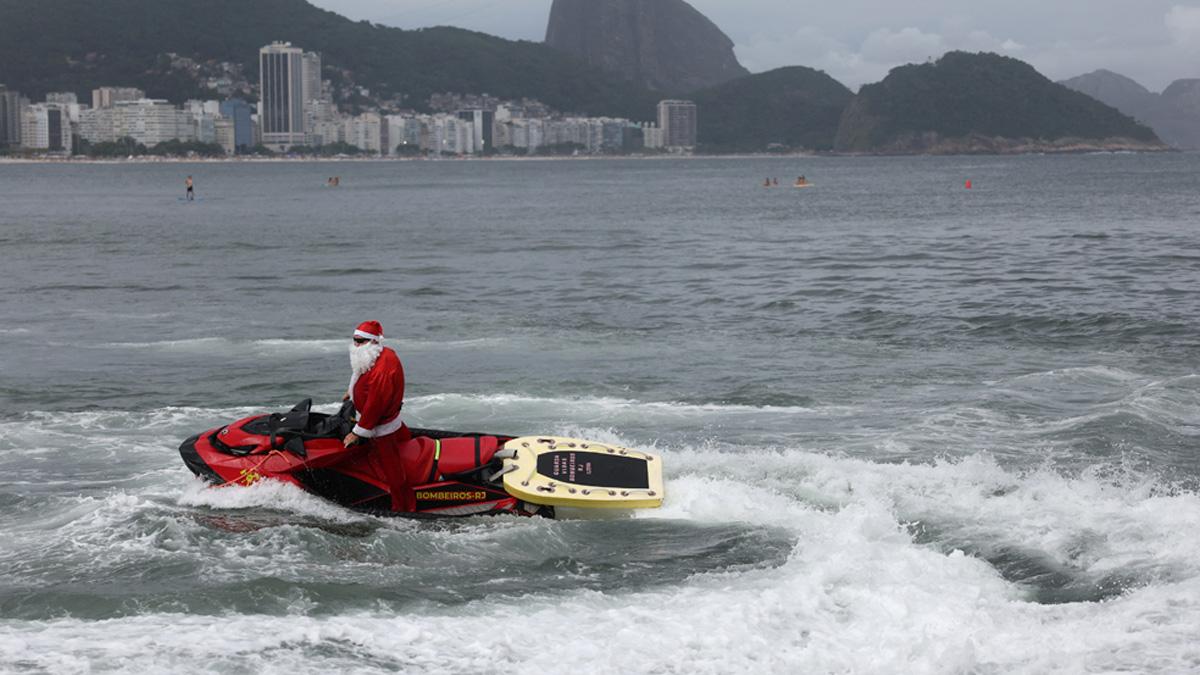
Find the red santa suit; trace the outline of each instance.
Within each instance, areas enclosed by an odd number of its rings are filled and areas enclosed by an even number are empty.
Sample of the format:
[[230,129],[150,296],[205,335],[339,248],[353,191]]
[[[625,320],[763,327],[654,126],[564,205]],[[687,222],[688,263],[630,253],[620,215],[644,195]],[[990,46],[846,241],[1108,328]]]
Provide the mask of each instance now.
[[359,437],[381,441],[385,439],[406,440],[412,436],[400,417],[404,398],[405,382],[403,367],[397,355],[392,349],[383,347],[372,368],[353,378],[349,392],[357,413],[357,422],[352,432]]
[[[357,422],[352,431],[368,443],[368,461],[377,462],[382,474],[387,476],[393,498],[393,510],[411,510],[410,487],[417,479],[411,466],[420,459],[415,455],[419,450],[417,443],[408,443],[412,438],[410,431],[401,418],[401,410],[404,398],[405,382],[403,366],[393,349],[383,347],[370,369],[352,376],[349,393],[357,414]],[[355,335],[378,339],[382,338],[382,329],[372,321],[371,335],[361,327]]]

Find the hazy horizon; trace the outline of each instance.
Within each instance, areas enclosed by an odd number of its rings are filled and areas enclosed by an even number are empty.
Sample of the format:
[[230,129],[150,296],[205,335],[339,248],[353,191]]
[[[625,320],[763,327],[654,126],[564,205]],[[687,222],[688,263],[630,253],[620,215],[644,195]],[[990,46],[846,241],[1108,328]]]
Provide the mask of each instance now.
[[[1053,3],[1030,0],[963,2],[928,0],[917,7],[848,0],[833,5],[799,4],[782,0],[688,0],[734,40],[736,57],[753,73],[790,65],[802,65],[822,70],[853,89],[882,79],[891,68],[907,63],[922,62],[953,50],[996,52],[1026,61],[1052,80],[1062,80],[1101,69],[1117,72],[1158,93],[1176,79],[1200,77],[1200,0],[1063,0]],[[351,18],[411,29],[439,25],[456,26],[512,39],[542,41],[552,0],[311,0],[314,4]]]

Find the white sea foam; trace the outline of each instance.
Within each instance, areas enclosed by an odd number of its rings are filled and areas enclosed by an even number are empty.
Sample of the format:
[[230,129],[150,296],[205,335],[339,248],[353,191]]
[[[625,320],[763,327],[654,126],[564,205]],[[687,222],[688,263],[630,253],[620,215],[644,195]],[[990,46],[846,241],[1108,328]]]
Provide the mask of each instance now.
[[[1197,664],[1193,641],[1200,624],[1200,586],[1195,578],[1132,591],[1110,602],[1046,606],[1027,603],[984,562],[958,553],[943,554],[914,544],[886,506],[870,499],[827,512],[770,499],[738,507],[742,514],[782,510],[805,535],[783,567],[730,574],[704,574],[676,587],[623,594],[605,594],[592,591],[480,601],[441,612],[412,615],[386,610],[323,617],[146,615],[95,622],[64,619],[22,624],[0,634],[0,666],[29,665],[49,670],[70,669],[192,672],[236,667],[271,673],[322,672],[348,667],[358,672],[479,673],[566,671],[723,673],[749,666],[758,672],[945,673],[980,672],[1187,672]],[[545,640],[560,634],[570,648],[545,649]],[[693,483],[698,490],[731,486]]]
[[650,402],[612,397],[582,397],[564,398],[544,397],[516,394],[469,395],[463,394],[436,394],[418,398],[413,400],[432,409],[439,406],[452,407],[484,406],[517,410],[535,408],[553,408],[566,412],[582,411],[591,414],[627,413],[659,417],[666,416],[688,416],[739,413],[812,414],[849,416],[857,409],[849,406],[825,406],[815,407],[793,406],[762,406],[716,403],[695,404],[679,402]]
[[214,487],[198,479],[188,479],[178,497],[178,503],[185,506],[202,507],[224,510],[239,510],[268,508],[301,515],[311,516],[334,522],[351,522],[363,520],[362,516],[311,494],[291,484],[273,480],[260,481],[250,486]]
[[[747,449],[712,443],[651,442],[641,447],[661,453],[667,473],[667,498],[662,510],[638,512],[636,517],[783,528],[797,544],[781,566],[701,572],[668,586],[609,594],[586,590],[527,595],[518,599],[502,593],[460,605],[416,611],[386,604],[333,616],[309,616],[320,604],[297,589],[287,616],[146,614],[105,620],[6,621],[0,635],[0,670],[193,672],[243,669],[283,673],[336,671],[436,673],[591,670],[597,672],[724,673],[733,668],[763,672],[938,673],[989,672],[1191,672],[1200,665],[1193,637],[1200,632],[1200,541],[1190,535],[1200,523],[1200,497],[1114,463],[1070,475],[1048,466],[1014,469],[985,453],[927,463],[884,463],[840,456],[832,449],[789,446]],[[252,581],[268,570],[320,571],[293,516],[333,523],[377,522],[280,483],[263,482],[249,488],[208,489],[180,468],[168,478],[154,462],[144,486],[79,497],[5,532],[5,555],[54,550],[64,571],[93,557],[101,569],[125,570],[133,559],[200,560],[214,579]],[[147,443],[124,424],[178,428],[211,417],[235,418],[247,410],[174,408],[143,413],[38,413],[23,422],[37,434],[66,423],[77,428],[45,444],[65,458],[71,444]],[[1004,580],[1002,571],[968,551],[1015,550],[1087,583],[1113,575],[1131,580],[1123,592],[1104,601],[1038,605],[1029,586]],[[416,533],[418,550],[455,560],[499,545],[498,534],[511,533],[517,542],[555,537],[560,523],[499,518],[428,531],[402,520],[385,525]],[[562,420],[591,405],[619,411],[636,403],[619,399],[559,399],[515,396],[459,397],[416,397],[416,409],[503,407],[505,413],[552,410]],[[200,537],[191,516],[265,512],[291,515],[253,533]],[[607,419],[551,424],[550,432],[633,446],[638,445]],[[648,410],[652,418],[761,414],[758,408],[661,404]],[[1169,393],[1188,406],[1195,387],[1186,382],[1141,387],[1139,397]],[[982,409],[964,415],[983,427],[1003,428],[1006,422]],[[393,564],[381,559],[338,561],[345,567]],[[25,434],[30,430],[0,424],[0,439]],[[570,648],[545,649],[544,640]]]
[[[137,341],[101,343],[98,347],[120,349],[149,349],[158,351],[221,355],[236,354],[243,355],[248,353],[259,358],[275,356],[284,357],[308,354],[344,354],[350,337],[331,339],[295,339],[279,338],[257,339],[234,339],[216,336],[173,340]],[[385,345],[401,351],[437,351],[500,345],[512,340],[506,337],[490,336],[443,341],[399,338],[385,340]]]

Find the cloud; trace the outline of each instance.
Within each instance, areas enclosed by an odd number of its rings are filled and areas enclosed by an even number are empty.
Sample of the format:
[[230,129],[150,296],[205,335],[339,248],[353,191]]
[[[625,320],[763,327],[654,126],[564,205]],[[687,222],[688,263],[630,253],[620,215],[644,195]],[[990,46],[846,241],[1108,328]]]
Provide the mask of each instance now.
[[955,28],[949,35],[928,31],[914,27],[877,29],[869,33],[857,44],[850,44],[833,38],[814,27],[804,27],[783,35],[759,34],[734,48],[739,59],[750,71],[758,72],[783,66],[799,64],[823,70],[852,89],[883,79],[892,68],[909,63],[921,63],[938,58],[948,51],[956,50],[997,52],[1016,55],[1027,48],[1014,39],[1000,39],[985,31]]
[[885,28],[872,31],[863,42],[860,51],[864,58],[869,61],[899,64],[925,61],[931,58],[937,58],[946,51],[945,43],[940,35],[924,32],[914,27],[908,27],[895,31]]
[[1166,14],[1164,18],[1165,25],[1175,44],[1190,51],[1200,51],[1200,7],[1190,7],[1175,5]]
[[[790,65],[803,65],[823,70],[852,88],[882,79],[892,67],[939,57],[948,50],[991,51],[1021,58],[1052,79],[1063,79],[1103,67],[1127,75],[1153,89],[1164,87],[1173,79],[1200,75],[1200,0],[923,0],[917,3],[881,3],[876,0],[844,0],[816,5],[787,0],[687,0],[732,37],[739,60],[754,73]],[[455,25],[513,38],[541,40],[552,0],[312,0],[314,4],[351,16],[409,28],[441,24]]]

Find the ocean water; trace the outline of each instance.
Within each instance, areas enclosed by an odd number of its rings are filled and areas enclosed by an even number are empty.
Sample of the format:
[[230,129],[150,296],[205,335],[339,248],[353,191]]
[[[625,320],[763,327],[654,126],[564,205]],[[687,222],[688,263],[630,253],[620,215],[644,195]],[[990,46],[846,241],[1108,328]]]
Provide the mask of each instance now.
[[[0,672],[438,673],[587,672],[670,673],[1179,673],[1200,671],[1200,154],[985,158],[863,158],[59,165],[0,163],[0,592]],[[668,497],[661,510],[556,521],[499,517],[433,523],[358,515],[282,485],[208,490],[189,475],[176,450],[187,435],[254,412],[284,409],[306,396],[332,410],[348,381],[347,339],[356,323],[377,318],[406,365],[410,425],[464,430],[572,435],[657,451],[665,461]],[[194,175],[199,201],[182,202],[185,175]],[[802,172],[816,187],[787,187]]]

